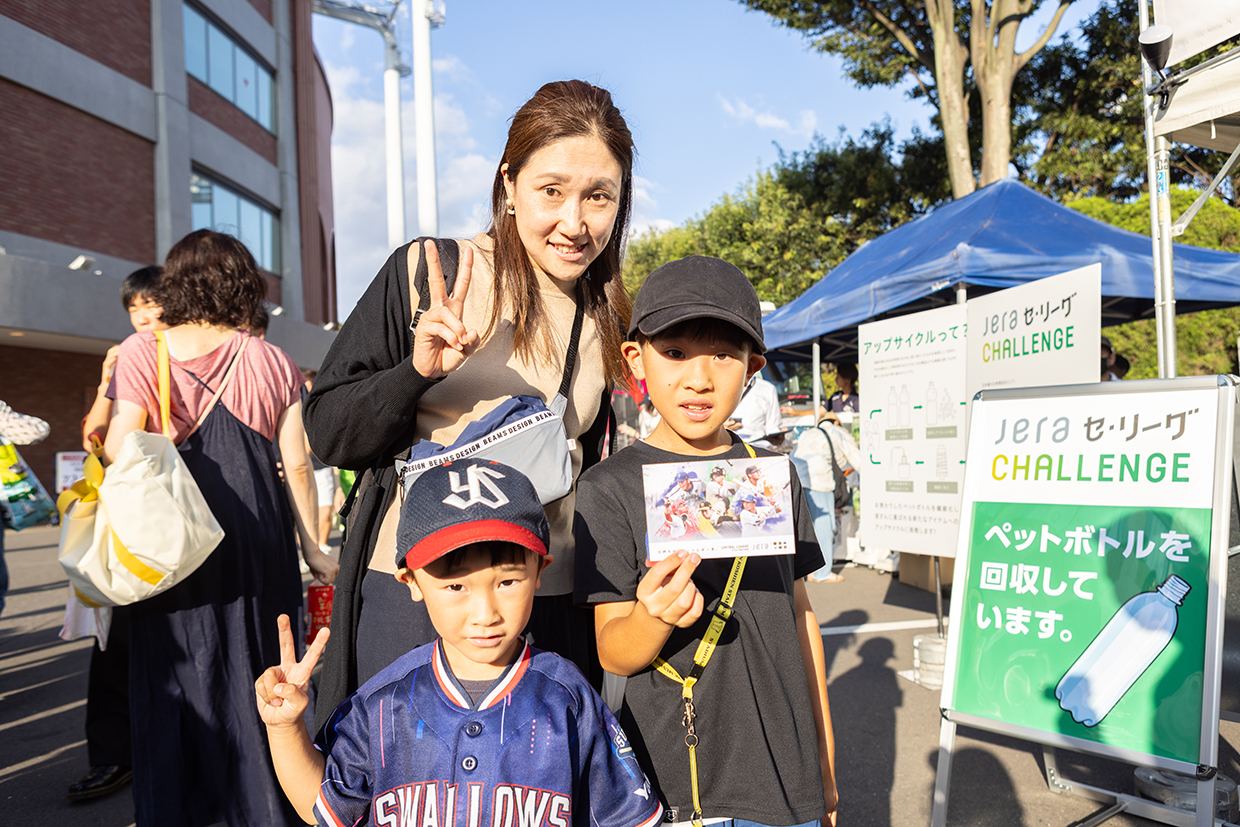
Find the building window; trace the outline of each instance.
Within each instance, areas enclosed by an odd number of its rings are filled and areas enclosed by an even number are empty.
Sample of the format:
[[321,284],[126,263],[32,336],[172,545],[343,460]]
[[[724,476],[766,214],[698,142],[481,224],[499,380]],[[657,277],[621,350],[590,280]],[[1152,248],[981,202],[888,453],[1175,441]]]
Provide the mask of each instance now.
[[186,3],[183,8],[186,71],[220,94],[269,131],[273,131],[272,74],[266,67],[228,34],[194,7]]
[[192,173],[191,178],[192,223],[193,230],[208,229],[236,236],[246,245],[260,268],[278,274],[280,266],[279,218],[265,207],[227,187],[198,173]]

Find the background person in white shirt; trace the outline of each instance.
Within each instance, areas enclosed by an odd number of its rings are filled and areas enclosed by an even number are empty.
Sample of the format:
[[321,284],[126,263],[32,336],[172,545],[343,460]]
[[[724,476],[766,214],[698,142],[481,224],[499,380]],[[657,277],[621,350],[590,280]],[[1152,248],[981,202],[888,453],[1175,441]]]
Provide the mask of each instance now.
[[746,442],[764,447],[770,447],[778,450],[783,441],[782,424],[782,416],[776,386],[757,373],[753,377],[742,398],[729,420],[729,428],[735,431],[740,438]]

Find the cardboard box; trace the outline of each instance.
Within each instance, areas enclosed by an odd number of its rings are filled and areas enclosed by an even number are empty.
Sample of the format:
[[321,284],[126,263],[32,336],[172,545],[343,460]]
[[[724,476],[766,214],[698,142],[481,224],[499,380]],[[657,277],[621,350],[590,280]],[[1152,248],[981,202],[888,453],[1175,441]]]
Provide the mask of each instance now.
[[[930,556],[907,553],[901,553],[899,563],[899,582],[934,593],[934,577],[933,562],[934,558]],[[941,583],[945,588],[952,583],[952,577],[954,569],[954,558],[939,558]]]

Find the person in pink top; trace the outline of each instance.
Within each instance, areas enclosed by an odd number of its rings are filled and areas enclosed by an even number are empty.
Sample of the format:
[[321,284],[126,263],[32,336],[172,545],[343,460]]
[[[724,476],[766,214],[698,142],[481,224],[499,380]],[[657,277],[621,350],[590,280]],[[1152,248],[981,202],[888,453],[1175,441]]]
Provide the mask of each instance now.
[[[170,250],[153,300],[161,306],[171,364],[171,436],[226,536],[200,569],[168,591],[132,606],[130,679],[136,825],[289,825],[301,823],[278,787],[254,703],[253,682],[269,663],[280,659],[276,620],[280,614],[301,617],[301,585],[294,532],[299,533],[304,559],[320,582],[332,582],[338,565],[319,550],[316,528],[317,505],[301,420],[301,372],[286,353],[250,334],[266,290],[250,252],[234,237],[203,229],[186,236]],[[104,462],[114,459],[126,435],[134,430],[160,431],[156,340],[152,332],[131,335],[121,344],[116,369],[117,412],[104,442]],[[200,427],[193,428],[236,359],[237,371]],[[274,447],[279,444],[286,482],[277,473]]]

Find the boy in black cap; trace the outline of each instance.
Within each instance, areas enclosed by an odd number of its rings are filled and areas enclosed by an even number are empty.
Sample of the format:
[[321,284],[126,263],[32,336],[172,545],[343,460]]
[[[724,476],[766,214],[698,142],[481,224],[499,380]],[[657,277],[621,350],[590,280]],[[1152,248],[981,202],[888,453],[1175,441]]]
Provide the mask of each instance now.
[[575,666],[556,655],[531,648],[522,638],[542,571],[548,563],[549,527],[534,487],[519,471],[495,462],[471,458],[426,470],[411,486],[402,507],[397,532],[396,577],[410,589],[412,599],[424,602],[440,638],[397,659],[341,704],[312,744],[301,719],[307,703],[304,687],[326,641],[325,629],[298,663],[286,616],[280,617],[282,664],[267,670],[256,683],[258,707],[267,728],[274,764],[285,792],[303,819],[323,825],[448,824],[534,824],[631,827],[654,827],[661,810],[618,724]]
[[796,541],[794,554],[732,560],[675,554],[648,565],[643,465],[779,455],[745,445],[725,428],[750,377],[765,364],[759,301],[742,271],[719,259],[692,255],[651,272],[638,295],[623,352],[634,375],[642,380],[662,420],[649,436],[584,472],[578,480],[576,507],[576,599],[594,606],[600,661],[608,671],[628,677],[620,719],[634,738],[634,749],[664,802],[666,823],[741,820],[767,825],[835,824],[834,752],[821,635],[802,580],[824,563],[797,475],[790,475]]

